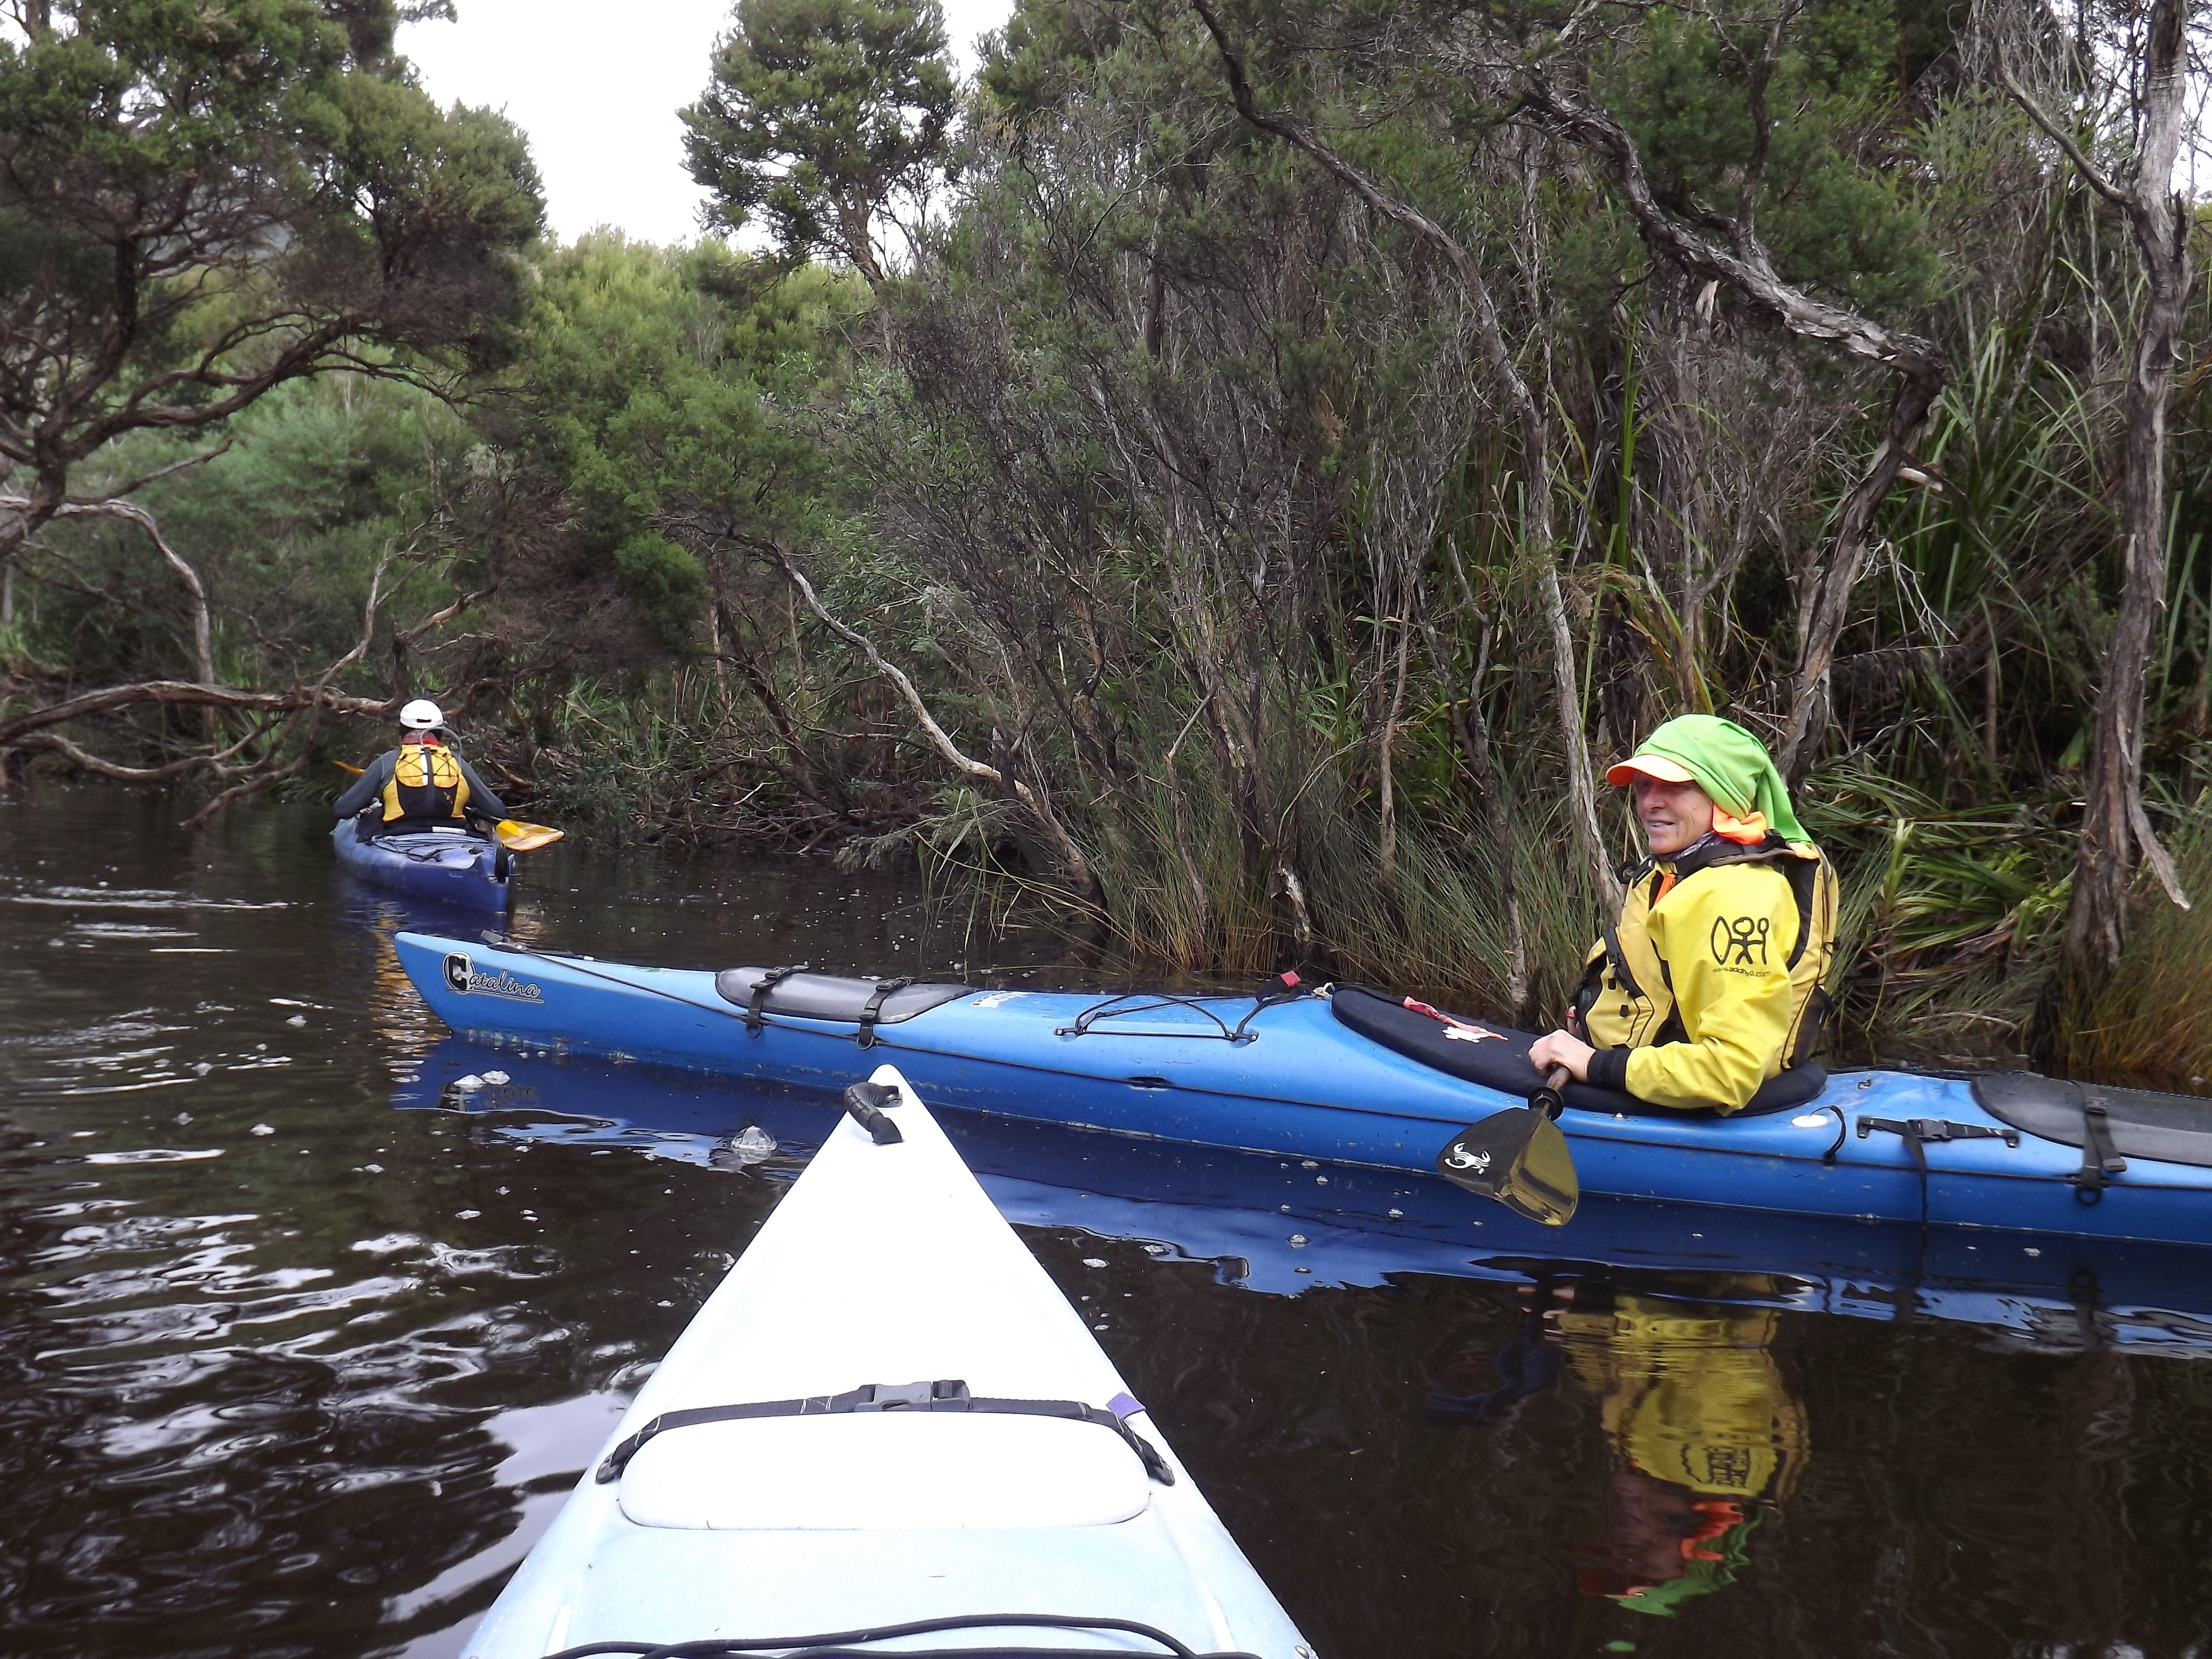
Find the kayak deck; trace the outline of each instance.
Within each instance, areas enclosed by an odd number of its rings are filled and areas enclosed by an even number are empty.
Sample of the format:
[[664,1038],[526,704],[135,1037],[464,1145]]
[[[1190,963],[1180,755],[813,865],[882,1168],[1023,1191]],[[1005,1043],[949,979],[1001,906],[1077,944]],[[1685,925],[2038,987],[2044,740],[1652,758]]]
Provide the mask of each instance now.
[[[1131,1621],[1167,1632],[1194,1649],[1311,1659],[1300,1638],[1064,1296],[1002,1219],[927,1111],[904,1090],[884,1115],[902,1137],[889,1146],[844,1119],[640,1393],[601,1455],[465,1649],[472,1659],[519,1659],[597,1642],[666,1642],[813,1635],[921,1620],[963,1620],[951,1644],[1158,1652],[1158,1642],[1087,1620]],[[987,1401],[1076,1405],[1121,1426],[1064,1416],[852,1404],[855,1395],[888,1391],[925,1401],[956,1382]],[[750,1413],[705,1421],[682,1418],[733,1407]],[[626,1460],[617,1451],[658,1423]]]
[[485,911],[503,912],[510,898],[514,856],[484,836],[445,830],[422,830],[375,835],[363,841],[353,819],[336,823],[331,837],[339,864],[350,873],[385,887],[422,897]]

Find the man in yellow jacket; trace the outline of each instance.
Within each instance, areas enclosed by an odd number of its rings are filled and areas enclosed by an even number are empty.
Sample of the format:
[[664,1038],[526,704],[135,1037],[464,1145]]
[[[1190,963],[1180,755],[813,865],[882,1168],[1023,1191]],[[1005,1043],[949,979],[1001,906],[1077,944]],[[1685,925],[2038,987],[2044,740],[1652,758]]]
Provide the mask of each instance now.
[[1632,874],[1620,920],[1593,945],[1568,1026],[1538,1039],[1529,1060],[1542,1073],[1563,1065],[1576,1079],[1626,1092],[1662,1108],[1741,1110],[1770,1079],[1810,1056],[1826,1006],[1820,983],[1832,957],[1838,895],[1832,870],[1796,820],[1784,781],[1759,740],[1741,726],[1710,715],[1686,715],[1662,725],[1629,759],[1608,770],[1608,781],[1630,789],[1651,857]]

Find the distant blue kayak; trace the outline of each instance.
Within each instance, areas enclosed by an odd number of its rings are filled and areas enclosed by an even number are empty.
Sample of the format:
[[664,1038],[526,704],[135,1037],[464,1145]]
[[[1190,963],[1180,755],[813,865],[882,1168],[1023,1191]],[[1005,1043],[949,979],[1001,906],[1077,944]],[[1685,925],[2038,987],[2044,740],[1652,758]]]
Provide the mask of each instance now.
[[419,897],[494,913],[504,913],[509,900],[514,856],[489,838],[456,830],[380,834],[363,841],[353,819],[344,819],[334,825],[331,838],[340,864],[352,874],[382,886]]
[[[1249,997],[1129,997],[856,981],[747,969],[708,972],[632,966],[404,932],[396,939],[402,964],[434,1012],[460,1036],[528,1054],[593,1053],[827,1091],[894,1062],[933,1104],[1205,1146],[1431,1174],[1439,1152],[1463,1127],[1522,1100],[1506,1079],[1512,1042],[1428,1042],[1433,1022],[1355,989],[1268,1002]],[[1571,1089],[1561,1122],[1587,1194],[1801,1215],[2212,1244],[2212,1103],[2180,1097],[2091,1087],[2021,1073],[1973,1077],[1871,1070],[1805,1079],[1814,1091],[1776,1110],[1723,1117],[1635,1109],[1635,1102]],[[1419,1029],[1396,1048],[1392,1018]]]

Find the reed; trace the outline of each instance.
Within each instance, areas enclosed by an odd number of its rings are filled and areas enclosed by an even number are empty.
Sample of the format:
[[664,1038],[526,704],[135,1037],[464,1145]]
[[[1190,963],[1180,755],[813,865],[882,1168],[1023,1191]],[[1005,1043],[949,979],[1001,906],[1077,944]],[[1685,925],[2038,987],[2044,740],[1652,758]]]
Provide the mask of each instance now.
[[2085,1017],[2065,1030],[2058,1058],[2068,1075],[2202,1089],[2212,1074],[2212,804],[2201,799],[2169,843],[2194,906],[2186,911],[2172,905],[2149,881],[2140,884],[2128,951],[2118,971],[2089,1001]]

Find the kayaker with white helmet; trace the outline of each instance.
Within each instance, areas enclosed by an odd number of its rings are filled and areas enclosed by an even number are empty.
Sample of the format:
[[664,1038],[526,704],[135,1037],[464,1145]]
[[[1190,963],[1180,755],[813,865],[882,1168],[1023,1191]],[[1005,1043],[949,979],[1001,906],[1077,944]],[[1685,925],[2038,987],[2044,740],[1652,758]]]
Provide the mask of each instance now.
[[1632,873],[1620,920],[1592,946],[1567,1027],[1538,1039],[1528,1057],[1540,1072],[1564,1065],[1573,1077],[1666,1108],[1733,1111],[1744,1108],[1770,1079],[1810,1057],[1826,1006],[1820,988],[1832,954],[1838,890],[1832,869],[1796,820],[1785,784],[1759,741],[1739,725],[1708,714],[1669,720],[1607,775],[1608,782],[1630,788],[1651,856]]
[[381,755],[335,803],[337,817],[364,817],[367,828],[382,830],[465,823],[473,818],[495,821],[507,816],[506,805],[450,744],[442,712],[434,701],[417,698],[403,706],[398,717],[404,732],[401,745]]

